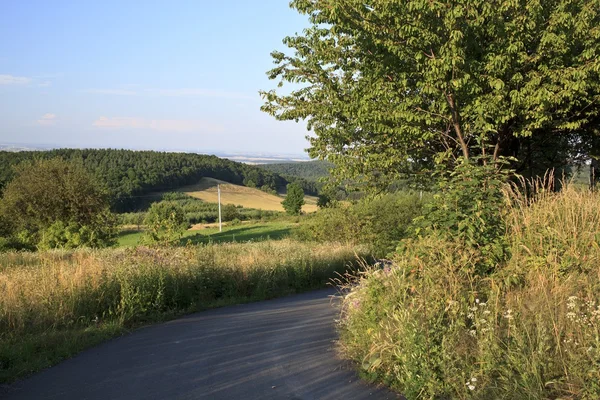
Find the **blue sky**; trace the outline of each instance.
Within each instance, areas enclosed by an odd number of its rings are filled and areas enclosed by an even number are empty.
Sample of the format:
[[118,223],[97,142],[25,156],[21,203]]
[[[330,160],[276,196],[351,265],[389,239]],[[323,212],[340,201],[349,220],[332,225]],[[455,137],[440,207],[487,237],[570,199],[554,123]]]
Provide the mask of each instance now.
[[265,72],[273,66],[269,53],[275,49],[283,50],[282,38],[300,31],[309,25],[306,18],[288,7],[288,0],[114,1],[56,1],[0,0],[0,143],[50,144],[66,147],[105,147],[150,149],[211,150],[235,152],[300,153],[307,147],[305,123],[279,122],[259,110],[261,103],[258,90],[275,88],[276,83],[268,80]]

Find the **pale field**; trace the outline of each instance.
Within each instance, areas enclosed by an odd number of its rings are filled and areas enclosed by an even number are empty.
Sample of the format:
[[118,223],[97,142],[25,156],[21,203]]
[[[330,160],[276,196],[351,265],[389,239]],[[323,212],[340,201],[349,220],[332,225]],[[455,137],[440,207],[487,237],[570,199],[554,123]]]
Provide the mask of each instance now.
[[[240,205],[246,208],[250,208],[275,211],[284,211],[281,203],[285,196],[274,195],[266,193],[258,189],[236,185],[215,179],[211,178],[203,178],[196,184],[183,187],[177,190],[191,196],[202,200],[208,202],[216,203],[218,201],[217,184],[221,186],[221,204],[227,204]],[[317,198],[313,196],[309,196],[305,195],[305,204],[302,209],[305,213],[316,212],[318,208],[316,207]]]

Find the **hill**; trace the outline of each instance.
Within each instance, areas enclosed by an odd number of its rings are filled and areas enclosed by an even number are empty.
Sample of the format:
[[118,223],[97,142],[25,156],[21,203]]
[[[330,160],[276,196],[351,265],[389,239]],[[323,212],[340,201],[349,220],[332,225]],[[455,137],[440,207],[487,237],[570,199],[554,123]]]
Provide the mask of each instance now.
[[[227,204],[240,205],[246,208],[258,209],[276,211],[284,211],[281,202],[284,198],[283,196],[271,194],[257,189],[234,184],[216,179],[210,178],[202,178],[197,184],[185,186],[177,190],[190,196],[211,203],[216,203],[218,199],[217,185],[221,186],[221,204]],[[316,197],[312,196],[305,196],[305,204],[303,208],[303,212],[312,212],[317,211],[316,201]]]
[[318,160],[313,161],[265,164],[257,165],[259,167],[271,172],[282,176],[306,179],[310,181],[316,181],[322,178],[329,177],[330,175],[329,170],[334,166],[330,162]]
[[213,156],[188,153],[176,153],[106,149],[59,149],[47,151],[32,151],[16,152],[0,151],[0,190],[14,176],[13,167],[20,163],[39,158],[46,159],[57,157],[71,161],[81,163],[105,185],[110,196],[114,211],[128,211],[138,209],[152,192],[174,190],[180,187],[196,183],[201,179],[207,177],[218,179],[237,185],[260,188],[266,190],[281,190],[292,180],[298,182],[307,194],[317,195],[318,189],[316,183],[299,178],[288,179],[276,173],[257,167]]

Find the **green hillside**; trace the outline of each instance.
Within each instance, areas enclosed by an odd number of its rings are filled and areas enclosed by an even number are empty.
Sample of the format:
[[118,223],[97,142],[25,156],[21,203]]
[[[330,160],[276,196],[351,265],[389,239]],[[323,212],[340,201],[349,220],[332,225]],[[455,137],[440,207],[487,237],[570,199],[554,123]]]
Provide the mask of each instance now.
[[[213,156],[188,153],[176,153],[106,149],[59,149],[50,151],[0,152],[0,190],[13,178],[14,171],[12,167],[20,163],[35,159],[61,158],[69,161],[80,162],[106,187],[112,200],[113,209],[117,211],[127,211],[136,209],[150,200],[152,192],[173,190],[180,187],[197,183],[202,178],[209,177],[238,185],[242,185],[267,191],[274,191],[284,188],[292,180],[265,169]],[[316,184],[300,178],[294,178],[303,188],[306,194],[316,195],[318,190]]]
[[268,171],[284,176],[306,179],[310,181],[317,181],[318,179],[330,176],[329,170],[333,167],[333,164],[326,161],[316,160],[314,161],[267,164],[259,165],[258,166]]

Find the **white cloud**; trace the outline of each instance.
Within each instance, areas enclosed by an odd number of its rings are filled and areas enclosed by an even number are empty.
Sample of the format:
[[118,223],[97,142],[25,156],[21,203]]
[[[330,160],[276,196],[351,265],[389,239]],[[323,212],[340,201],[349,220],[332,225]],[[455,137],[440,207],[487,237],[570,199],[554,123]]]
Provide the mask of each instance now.
[[143,129],[168,132],[215,132],[222,131],[223,127],[218,125],[212,124],[199,120],[178,120],[156,119],[150,120],[142,118],[128,117],[108,117],[102,116],[92,123],[93,126],[98,128],[119,129]]
[[52,85],[52,82],[50,81],[43,81],[45,82],[41,82],[36,85],[39,87],[48,87]]
[[41,126],[51,126],[55,124],[56,122],[56,114],[50,113],[45,113],[38,121],[37,119],[37,124]]
[[25,77],[21,77],[5,74],[0,74],[0,85],[20,85],[27,84],[31,82],[31,78]]

